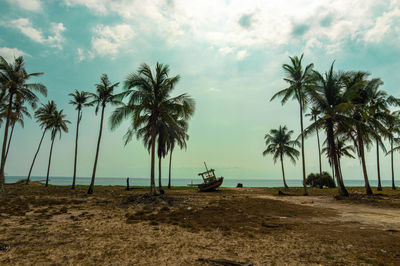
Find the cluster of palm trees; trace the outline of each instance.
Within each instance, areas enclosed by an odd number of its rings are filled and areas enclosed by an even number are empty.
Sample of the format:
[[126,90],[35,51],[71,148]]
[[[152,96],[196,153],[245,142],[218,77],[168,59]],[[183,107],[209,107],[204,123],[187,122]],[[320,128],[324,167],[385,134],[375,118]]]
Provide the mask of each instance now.
[[[303,55],[299,57],[290,57],[291,64],[284,64],[283,68],[286,74],[285,80],[290,86],[276,93],[270,100],[280,97],[283,105],[290,99],[294,99],[299,103],[301,131],[299,137],[301,141],[301,151],[304,194],[307,195],[304,147],[304,138],[315,132],[317,136],[320,172],[322,174],[321,154],[326,153],[334,175],[341,195],[349,196],[344,184],[340,161],[342,156],[353,157],[352,152],[356,153],[361,163],[366,192],[368,195],[372,194],[367,171],[365,157],[365,149],[369,149],[375,144],[377,156],[378,190],[382,190],[380,173],[379,150],[391,155],[392,181],[392,189],[396,189],[394,181],[393,160],[393,151],[400,150],[400,147],[393,147],[393,143],[398,143],[398,139],[400,120],[399,111],[394,111],[395,107],[400,107],[400,100],[388,94],[379,87],[384,84],[380,78],[370,78],[369,72],[359,71],[334,71],[334,61],[329,70],[323,74],[313,69],[314,65],[310,64],[303,68],[302,63]],[[299,154],[293,147],[299,143],[290,139],[291,131],[287,132],[286,127],[280,127],[279,130],[272,130],[265,138],[268,146],[264,154],[273,153],[275,160],[287,155],[293,162]],[[307,128],[303,129],[303,113],[309,109],[310,118],[312,123]],[[324,131],[326,136],[324,143],[326,147],[321,150],[319,137],[320,131]],[[385,139],[389,140],[390,147],[388,151],[383,143]]]
[[[109,105],[117,106],[110,118],[111,129],[115,129],[127,118],[130,122],[130,126],[124,137],[125,145],[136,135],[137,139],[142,139],[145,146],[151,154],[151,193],[155,195],[163,192],[161,181],[161,161],[169,152],[170,156],[168,189],[171,187],[171,167],[172,153],[176,144],[181,148],[186,148],[186,142],[189,137],[187,133],[189,119],[193,116],[195,108],[195,101],[186,94],[171,96],[172,91],[180,80],[179,76],[169,77],[169,66],[157,63],[154,74],[148,65],[142,64],[136,72],[129,74],[124,83],[123,91],[119,93],[114,92],[120,83],[111,83],[106,73],[102,75],[99,82],[96,86],[96,93],[75,90],[75,92],[69,94],[72,98],[69,103],[75,106],[77,112],[74,167],[72,181],[72,189],[75,189],[78,148],[79,127],[84,107],[95,106],[95,113],[101,112],[100,125],[95,158],[88,194],[93,193],[100,146],[103,128],[105,107]],[[46,181],[46,187],[48,185],[53,146],[56,137],[63,132],[67,133],[69,122],[62,110],[58,110],[54,101],[49,101],[38,108],[39,99],[36,93],[47,96],[47,89],[42,83],[28,83],[31,77],[42,75],[44,73],[27,73],[23,57],[15,58],[14,63],[9,63],[0,55],[0,84],[1,88],[0,101],[0,126],[4,124],[4,136],[1,156],[0,177],[0,194],[4,194],[5,176],[4,172],[6,160],[15,126],[18,122],[23,126],[24,117],[31,117],[27,105],[33,109],[35,118],[43,132],[25,183],[29,184],[33,168],[43,140],[48,131],[51,136],[51,143]],[[158,190],[155,184],[155,162],[156,144],[159,163],[159,181]]]

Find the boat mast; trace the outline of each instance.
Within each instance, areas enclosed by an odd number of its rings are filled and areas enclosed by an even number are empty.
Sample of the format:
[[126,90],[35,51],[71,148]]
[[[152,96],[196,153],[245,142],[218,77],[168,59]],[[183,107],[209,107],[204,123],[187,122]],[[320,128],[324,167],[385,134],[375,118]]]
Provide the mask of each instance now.
[[206,162],[204,162],[205,167],[207,172],[208,172],[208,168],[207,167]]

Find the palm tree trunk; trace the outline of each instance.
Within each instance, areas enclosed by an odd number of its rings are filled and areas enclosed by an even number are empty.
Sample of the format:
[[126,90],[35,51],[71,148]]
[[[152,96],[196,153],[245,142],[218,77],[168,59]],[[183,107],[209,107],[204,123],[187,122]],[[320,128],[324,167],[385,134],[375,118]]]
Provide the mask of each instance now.
[[304,139],[303,120],[303,112],[302,107],[303,109],[302,103],[300,97],[300,115],[301,133],[301,147],[302,161],[302,165],[303,181],[304,195],[308,195],[306,185],[306,175],[305,164],[304,145]]
[[12,138],[14,130],[15,124],[15,122],[14,122],[11,127],[10,138],[9,136],[7,148],[5,156],[5,163],[6,161],[8,156],[10,145]]
[[95,158],[94,164],[91,181],[88,191],[88,194],[93,194],[95,178],[97,165],[99,150],[102,133],[103,126],[104,112],[105,107],[103,104],[102,109],[101,115],[100,128],[99,133],[97,146]]
[[40,140],[38,148],[35,154],[29,171],[26,182],[27,186],[29,184],[31,175],[35,161],[38,154],[44,137],[47,130],[46,128],[43,132],[42,136]]
[[376,143],[377,159],[377,171],[378,181],[378,185],[377,189],[378,191],[382,191],[381,181],[380,172],[380,167],[379,152],[378,139],[376,139]]
[[12,110],[12,107],[13,93],[10,93],[9,100],[7,117],[6,119],[6,123],[4,133],[3,143],[1,157],[0,176],[0,195],[3,194],[5,185],[5,172],[4,174],[5,168],[5,156],[6,148],[8,137],[8,131],[10,123],[10,119]]
[[330,118],[327,121],[327,135],[329,146],[329,150],[330,156],[334,166],[336,179],[337,180],[338,188],[340,195],[345,196],[349,196],[348,192],[344,185],[343,180],[340,173],[337,154],[335,147],[335,141],[333,129],[333,122]]
[[393,156],[393,138],[391,138],[391,164],[392,180],[392,190],[396,190],[396,188],[394,178],[394,171]]
[[173,148],[171,148],[170,153],[169,168],[169,176],[168,185],[168,189],[171,189],[171,170],[172,156]]
[[[322,175],[322,168],[321,153],[320,144],[319,133],[317,129],[316,131],[317,137],[318,149],[319,161],[319,165],[320,175]],[[316,123],[316,118],[315,121]]]
[[150,192],[152,195],[156,195],[158,194],[157,191],[155,184],[155,174],[154,176],[155,168],[155,151],[156,135],[157,134],[153,133],[151,146],[151,171],[150,182],[151,180],[150,188]]
[[55,138],[55,136],[52,136],[52,140],[51,145],[49,157],[48,166],[46,180],[46,187],[48,187],[49,177],[49,173],[50,169],[51,161],[53,146]]
[[162,187],[162,179],[161,181],[162,175],[162,170],[161,165],[162,161],[162,157],[160,155],[159,160],[159,190],[161,194],[164,194],[164,191]]
[[373,193],[370,187],[368,177],[366,166],[364,150],[364,147],[362,137],[361,137],[359,132],[357,132],[358,143],[359,147],[359,155],[361,159],[363,174],[365,185],[367,195],[372,195]]
[[285,189],[289,189],[288,185],[287,184],[285,178],[284,166],[283,162],[282,153],[280,156],[281,164],[283,179],[283,181]]
[[73,181],[72,185],[72,189],[75,189],[76,178],[76,174],[77,158],[78,140],[79,132],[80,114],[80,110],[78,110],[77,124],[76,131],[75,151],[74,164]]

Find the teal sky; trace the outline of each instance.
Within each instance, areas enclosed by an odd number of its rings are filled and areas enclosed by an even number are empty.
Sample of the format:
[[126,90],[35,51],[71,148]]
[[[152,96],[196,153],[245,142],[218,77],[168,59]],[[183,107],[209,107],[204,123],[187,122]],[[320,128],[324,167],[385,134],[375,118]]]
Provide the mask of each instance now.
[[[269,129],[284,125],[299,134],[298,106],[294,101],[282,107],[279,101],[268,102],[276,91],[285,87],[281,65],[288,62],[288,56],[305,54],[305,63],[314,62],[316,70],[325,71],[334,59],[338,70],[366,70],[385,81],[383,89],[396,96],[400,96],[400,0],[344,0],[242,1],[238,0],[204,1],[163,0],[159,1],[97,0],[2,0],[0,4],[0,55],[10,60],[15,56],[24,55],[29,72],[45,72],[38,80],[48,87],[48,99],[53,100],[65,111],[71,123],[70,132],[55,142],[51,176],[72,176],[76,112],[69,104],[69,93],[75,89],[93,91],[102,73],[107,73],[112,82],[121,82],[143,62],[153,66],[158,62],[170,65],[172,75],[180,74],[182,78],[174,93],[188,92],[196,101],[196,113],[190,122],[188,151],[176,151],[173,156],[174,176],[192,178],[203,168],[203,161],[227,178],[254,178],[281,179],[280,165],[274,165],[271,157],[261,157],[265,146],[263,137]],[[149,155],[140,141],[135,140],[124,147],[122,139],[127,123],[111,133],[107,122],[100,149],[98,176],[109,177],[148,177],[150,169]],[[41,135],[38,125],[28,118],[24,129],[17,127],[5,170],[8,175],[26,175]],[[100,118],[95,116],[93,107],[84,110],[80,132],[78,176],[90,176],[92,170]],[[305,141],[307,172],[318,171],[316,137],[312,136]],[[45,175],[51,137],[47,135],[32,175]],[[361,168],[357,159],[343,161],[342,166],[345,179],[361,179]],[[376,179],[375,149],[371,149],[367,157],[370,179]],[[287,178],[301,179],[301,163],[294,166],[287,161]],[[382,179],[390,179],[389,158],[382,155]],[[400,176],[400,157],[395,154],[395,170]],[[165,160],[163,177],[167,174],[167,160]],[[325,159],[322,166],[328,171],[328,164]],[[112,107],[107,107],[107,118],[112,111]]]

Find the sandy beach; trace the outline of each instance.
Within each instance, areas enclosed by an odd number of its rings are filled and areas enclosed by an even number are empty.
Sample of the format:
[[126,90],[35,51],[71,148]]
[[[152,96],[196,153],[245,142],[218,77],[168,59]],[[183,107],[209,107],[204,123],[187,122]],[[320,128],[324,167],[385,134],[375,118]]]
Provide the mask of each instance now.
[[98,187],[96,194],[87,196],[85,186],[73,191],[68,187],[51,186],[47,188],[40,184],[36,183],[28,186],[18,184],[8,185],[8,199],[0,202],[0,265],[19,264],[75,264],[96,265],[100,264],[131,265],[214,265],[201,259],[223,259],[236,262],[247,262],[256,265],[275,265],[322,264],[326,265],[375,264],[395,265],[400,263],[400,196],[387,188],[381,193],[372,197],[362,195],[362,189],[350,188],[351,195],[350,199],[335,199],[336,190],[324,189],[310,189],[310,197],[301,196],[301,189],[291,189],[283,196],[278,196],[278,188],[226,188],[214,193],[200,193],[192,189],[176,188],[159,197],[146,197],[144,188],[125,191],[123,187]]

